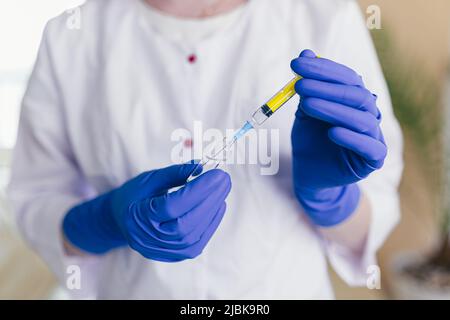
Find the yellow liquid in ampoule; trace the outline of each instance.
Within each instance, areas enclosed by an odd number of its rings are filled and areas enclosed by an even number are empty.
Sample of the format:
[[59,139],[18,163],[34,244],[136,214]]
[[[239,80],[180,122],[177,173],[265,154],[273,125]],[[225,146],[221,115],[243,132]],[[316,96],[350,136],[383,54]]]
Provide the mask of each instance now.
[[295,95],[295,83],[303,77],[297,75],[297,76],[290,81],[268,101],[267,100],[266,104],[272,112],[273,113],[276,111]]

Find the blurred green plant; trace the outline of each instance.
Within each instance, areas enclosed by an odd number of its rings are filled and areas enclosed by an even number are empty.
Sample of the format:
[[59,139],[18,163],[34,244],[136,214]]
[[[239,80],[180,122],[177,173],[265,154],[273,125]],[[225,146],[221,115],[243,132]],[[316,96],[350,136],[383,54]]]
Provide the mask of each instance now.
[[431,178],[432,186],[440,196],[441,206],[440,211],[441,219],[442,240],[434,254],[423,265],[417,266],[417,272],[429,276],[430,270],[440,269],[449,270],[450,264],[450,127],[450,123],[445,123],[446,112],[442,107],[442,95],[444,88],[438,79],[431,77],[426,71],[425,66],[420,63],[411,63],[412,59],[404,59],[396,46],[392,42],[388,28],[381,30],[376,30],[371,33],[383,70],[391,96],[394,112],[401,125],[405,135],[409,136],[422,157],[423,165],[427,175]]
[[445,203],[446,186],[447,182],[444,177],[446,162],[450,163],[450,159],[444,152],[442,140],[444,129],[444,113],[442,109],[442,97],[443,87],[439,80],[429,75],[426,70],[426,66],[416,61],[411,56],[403,57],[400,50],[393,42],[388,28],[372,31],[372,36],[391,96],[394,112],[406,136],[410,137],[416,150],[419,150],[420,159],[423,165],[421,166],[425,172],[432,189],[442,197],[441,216],[443,228],[449,231],[450,217],[450,202]]
[[406,134],[411,135],[415,144],[423,151],[422,154],[428,156],[432,153],[430,148],[436,146],[436,143],[440,144],[440,138],[443,126],[441,114],[441,87],[438,81],[432,77],[428,75],[422,64],[418,63],[410,63],[411,59],[406,59],[401,56],[397,47],[393,44],[390,36],[389,29],[384,28],[383,30],[376,30],[372,32],[372,36],[383,70],[391,96],[395,114]]

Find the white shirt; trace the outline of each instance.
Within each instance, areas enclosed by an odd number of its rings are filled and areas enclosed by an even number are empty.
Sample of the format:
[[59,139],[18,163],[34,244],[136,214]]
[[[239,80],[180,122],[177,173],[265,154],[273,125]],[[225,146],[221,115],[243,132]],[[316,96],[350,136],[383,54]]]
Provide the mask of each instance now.
[[[77,297],[117,298],[236,299],[273,298],[278,299],[333,298],[327,271],[327,256],[335,270],[351,285],[365,285],[368,265],[376,264],[375,253],[399,219],[399,202],[397,189],[402,169],[402,143],[400,129],[394,117],[389,96],[374,49],[356,3],[348,0],[254,0],[246,5],[237,21],[205,38],[189,49],[163,36],[153,27],[139,0],[91,0],[82,7],[81,29],[67,29],[67,13],[51,20],[46,28],[39,54],[24,100],[9,192],[17,214],[18,223],[25,237],[47,262],[63,283],[67,281],[67,266],[76,264],[81,268],[82,289],[70,291]],[[62,247],[60,224],[67,210],[78,203],[114,188],[143,171],[167,166],[173,163],[174,146],[189,149],[189,145],[170,139],[179,127],[192,131],[196,120],[202,121],[203,128],[235,129],[260,105],[292,77],[289,62],[304,48],[310,48],[320,55],[350,66],[362,75],[368,88],[379,96],[378,105],[383,115],[382,127],[389,150],[384,167],[359,184],[372,204],[373,217],[365,251],[362,257],[352,256],[347,249],[324,241],[306,218],[292,191],[290,132],[299,98],[293,99],[265,123],[264,129],[279,139],[279,171],[274,175],[261,175],[261,164],[230,165],[225,168],[231,175],[233,184],[224,219],[205,250],[198,258],[177,263],[165,263],[148,260],[129,248],[118,249],[104,256],[83,258],[67,257]],[[197,58],[194,64],[187,60],[193,53]],[[193,138],[195,146],[202,139]]]
[[214,34],[222,29],[226,28],[238,20],[247,6],[247,3],[239,6],[229,12],[209,17],[199,19],[193,18],[182,18],[169,15],[152,7],[145,2],[145,0],[141,0],[142,10],[143,14],[146,15],[149,23],[154,30],[168,40],[176,42],[176,45],[191,49],[195,49],[199,42],[210,37],[214,36]]

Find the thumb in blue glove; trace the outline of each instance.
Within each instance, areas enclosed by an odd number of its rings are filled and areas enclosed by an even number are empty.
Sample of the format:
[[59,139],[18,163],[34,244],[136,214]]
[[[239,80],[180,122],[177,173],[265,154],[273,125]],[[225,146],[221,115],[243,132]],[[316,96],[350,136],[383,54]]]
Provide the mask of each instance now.
[[354,212],[359,202],[360,192],[356,183],[383,166],[387,150],[380,127],[381,115],[376,105],[376,96],[366,89],[360,76],[350,68],[327,59],[318,58],[311,50],[304,50],[299,57],[291,62],[291,69],[304,78],[296,82],[296,91],[301,97],[301,102],[297,111],[292,133],[294,189],[298,199],[313,222],[320,226],[333,226],[342,222]]
[[169,262],[174,262],[196,257],[202,252],[221,222],[226,207],[225,200],[231,189],[231,183],[229,175],[218,169],[207,172],[173,192],[167,192],[172,188],[183,185],[190,174],[197,168],[197,164],[173,165],[172,166],[143,173],[108,193],[72,208],[63,220],[63,230],[67,239],[75,246],[90,253],[101,254],[118,247],[128,245],[148,259]]

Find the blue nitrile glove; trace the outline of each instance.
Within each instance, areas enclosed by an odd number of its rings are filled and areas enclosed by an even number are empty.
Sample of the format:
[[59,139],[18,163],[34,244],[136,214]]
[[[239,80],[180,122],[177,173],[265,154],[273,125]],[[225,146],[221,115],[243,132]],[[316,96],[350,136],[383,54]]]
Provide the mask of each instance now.
[[380,127],[381,115],[376,105],[376,96],[366,89],[361,77],[355,72],[347,67],[326,59],[318,58],[311,50],[306,50],[290,63],[293,71],[304,78],[296,82],[296,91],[302,97],[291,134],[293,152],[293,173],[295,194],[310,218],[316,225],[327,227],[336,225],[348,218],[358,206],[360,193],[357,182],[365,178],[372,172],[382,167],[387,151]]
[[176,191],[168,193],[169,189],[185,184],[187,178],[193,170],[201,171],[201,167],[196,169],[197,164],[172,165],[163,169],[145,172],[127,182],[120,187],[71,209],[64,218],[63,225],[64,234],[70,243],[88,253],[103,254],[114,248],[128,245],[148,259],[169,262],[174,262],[196,257],[201,253],[221,222],[226,207],[225,200],[231,188],[230,176],[222,170],[215,169],[203,174]]

